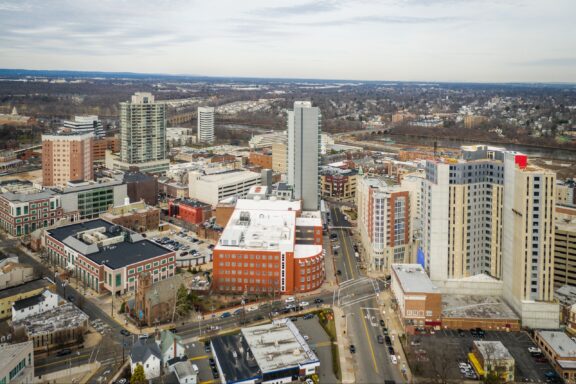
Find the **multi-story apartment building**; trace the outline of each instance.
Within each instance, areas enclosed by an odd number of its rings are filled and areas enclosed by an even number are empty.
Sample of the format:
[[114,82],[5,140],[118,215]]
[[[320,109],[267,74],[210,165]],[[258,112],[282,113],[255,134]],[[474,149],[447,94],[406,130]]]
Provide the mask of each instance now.
[[219,201],[225,198],[235,196],[241,198],[245,197],[252,186],[260,184],[261,180],[261,174],[254,172],[243,170],[227,170],[229,171],[211,174],[206,174],[196,171],[190,172],[188,177],[189,185],[189,197],[215,206],[217,205]]
[[97,115],[89,115],[85,116],[74,116],[73,120],[66,120],[63,122],[65,130],[68,130],[74,133],[93,133],[95,138],[99,139],[104,137],[104,131],[102,123],[99,119]]
[[93,145],[93,161],[96,162],[101,163],[105,162],[106,155],[106,151],[109,150],[115,153],[120,152],[120,142],[119,137],[116,136],[112,137],[105,137],[98,139],[94,140]]
[[139,234],[120,226],[101,219],[97,219],[89,221],[63,226],[45,231],[45,246],[50,260],[62,267],[73,271],[73,276],[79,280],[83,286],[98,292],[106,291],[114,293],[124,293],[128,291],[134,291],[137,283],[137,278],[141,272],[149,272],[152,276],[153,283],[175,275],[175,252],[144,238]]
[[343,169],[335,167],[323,167],[320,172],[320,193],[322,198],[343,201],[352,201],[356,198],[357,185],[357,181],[359,177],[358,171],[354,169]]
[[371,177],[359,178],[357,190],[358,226],[366,259],[371,270],[389,274],[391,265],[395,263],[401,264],[414,262],[416,249],[415,244],[411,238],[410,223],[410,191],[398,185],[389,185],[384,179]]
[[168,169],[169,165],[166,152],[166,104],[155,101],[154,97],[151,93],[137,92],[132,97],[130,102],[120,102],[120,133],[121,141],[120,160],[115,162],[114,167],[121,170],[126,170],[136,166],[141,172],[160,173]]
[[46,228],[55,224],[62,220],[76,221],[79,217],[79,213],[77,209],[66,210],[62,204],[61,196],[54,191],[50,190],[30,189],[19,191],[16,188],[0,194],[0,227],[12,236],[18,236],[27,235],[40,228]]
[[320,148],[320,134],[321,115],[318,107],[312,107],[311,102],[303,101],[295,101],[293,111],[288,111],[288,184],[293,185],[294,195],[295,199],[303,199],[303,206],[304,210],[317,210],[319,207],[319,177],[318,179]]
[[443,281],[449,279],[458,279],[483,273],[499,278],[501,277],[502,239],[502,211],[504,174],[503,149],[484,146],[462,147],[462,160],[450,162],[426,161],[426,178],[423,183],[421,192],[422,206],[422,246],[426,259],[426,265],[432,281]]
[[290,294],[314,290],[320,287],[325,277],[324,259],[322,251],[322,225],[319,211],[301,212],[301,201],[263,200],[238,200],[234,211],[213,251],[213,289],[222,292],[241,294],[246,293]]
[[553,172],[529,165],[526,155],[499,148],[483,146],[462,147],[462,158],[454,161],[426,161],[426,177],[422,190],[422,247],[425,257],[425,264],[433,281],[443,284],[451,280],[461,279],[480,274],[487,274],[502,281],[504,298],[521,318],[524,326],[533,327],[558,327],[559,306],[553,303],[553,289],[555,190],[555,176]]
[[566,284],[576,288],[576,207],[566,207],[556,206],[555,236],[554,255],[554,284],[556,289]]
[[506,151],[504,161],[503,229],[502,242],[502,274],[504,285],[504,297],[516,312],[521,315],[523,325],[534,328],[556,328],[559,323],[559,304],[554,302],[554,270],[556,177],[555,172],[527,164],[527,155]]
[[94,139],[93,133],[78,133],[51,135],[42,135],[42,173],[44,186],[64,186],[70,181],[79,181],[90,180],[94,178],[93,165],[93,155],[92,150]]
[[197,128],[197,142],[202,143],[214,143],[214,125],[215,119],[214,117],[215,111],[214,107],[198,107]]

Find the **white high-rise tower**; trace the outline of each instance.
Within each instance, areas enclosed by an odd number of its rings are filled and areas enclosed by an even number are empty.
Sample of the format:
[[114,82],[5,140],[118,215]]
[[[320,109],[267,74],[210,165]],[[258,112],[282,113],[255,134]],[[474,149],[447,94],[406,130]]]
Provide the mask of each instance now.
[[318,175],[320,144],[320,128],[321,114],[318,107],[312,107],[311,102],[303,101],[296,101],[294,104],[294,111],[288,111],[288,183],[293,187],[295,199],[303,199],[303,210],[317,210],[319,206],[319,196]]
[[212,143],[214,140],[214,107],[198,107],[198,113],[197,111],[198,119],[197,141],[200,143],[204,142],[207,143]]

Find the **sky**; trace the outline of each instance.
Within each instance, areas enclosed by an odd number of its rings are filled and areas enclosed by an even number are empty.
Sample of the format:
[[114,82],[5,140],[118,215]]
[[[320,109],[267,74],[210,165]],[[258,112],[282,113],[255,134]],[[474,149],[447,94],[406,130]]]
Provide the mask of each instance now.
[[576,82],[576,0],[217,0],[0,0],[0,68],[106,71],[224,76],[398,81],[529,82]]

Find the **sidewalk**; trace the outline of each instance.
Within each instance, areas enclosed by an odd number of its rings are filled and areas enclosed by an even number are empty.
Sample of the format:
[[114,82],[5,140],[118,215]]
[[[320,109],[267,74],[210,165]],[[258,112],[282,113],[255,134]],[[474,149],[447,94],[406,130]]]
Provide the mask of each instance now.
[[344,384],[351,384],[355,382],[354,357],[345,346],[351,344],[349,339],[344,330],[345,328],[343,316],[343,311],[338,307],[333,307],[334,316],[336,332],[338,340],[337,340],[341,374],[341,382]]

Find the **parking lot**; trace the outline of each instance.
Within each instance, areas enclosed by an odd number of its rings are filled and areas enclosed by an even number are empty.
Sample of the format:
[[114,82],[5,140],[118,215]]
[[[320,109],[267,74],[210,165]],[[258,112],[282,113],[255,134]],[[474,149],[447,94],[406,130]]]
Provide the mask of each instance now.
[[213,245],[205,240],[199,239],[194,233],[183,230],[181,231],[173,231],[161,233],[151,236],[150,239],[172,250],[176,251],[176,261],[178,267],[185,268],[209,264],[206,268],[211,268],[212,256],[212,251]]
[[[330,339],[320,324],[316,315],[309,319],[304,319],[303,316],[298,316],[295,324],[302,334],[307,340],[311,348],[317,355],[320,360],[319,379],[321,383],[338,383],[333,371]],[[198,367],[199,371],[199,377],[198,381],[201,383],[207,381],[214,380],[208,358],[212,358],[212,352],[207,353],[203,342],[188,344],[188,355],[192,363]]]
[[[473,340],[478,339],[472,336],[470,332],[464,331],[461,336],[456,330],[443,330],[431,335],[417,335],[409,337],[410,365],[414,371],[418,371],[418,375],[425,377],[429,374],[440,374],[451,380],[465,379],[464,374],[460,371],[459,364],[468,361],[467,355],[471,350]],[[544,373],[554,370],[548,362],[539,362],[531,355],[527,348],[536,346],[526,332],[498,332],[486,331],[483,340],[494,341],[501,341],[515,360],[515,382],[546,383],[547,379]]]

